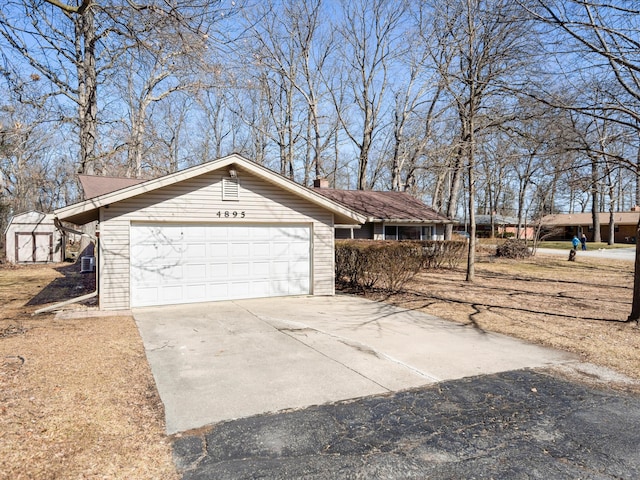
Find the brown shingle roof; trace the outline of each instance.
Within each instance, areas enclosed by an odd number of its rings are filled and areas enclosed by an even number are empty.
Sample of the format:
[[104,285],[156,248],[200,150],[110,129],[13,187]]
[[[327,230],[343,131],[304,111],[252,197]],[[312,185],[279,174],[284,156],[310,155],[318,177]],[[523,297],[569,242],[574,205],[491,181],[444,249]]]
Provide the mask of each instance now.
[[[575,226],[582,226],[591,225],[593,221],[591,213],[574,213],[572,214],[560,214],[548,215],[542,218],[542,225]],[[614,222],[618,225],[634,225],[638,224],[640,213],[638,212],[614,212]],[[601,225],[606,225],[609,221],[609,212],[601,212],[599,215],[599,221]]]
[[141,179],[118,177],[83,175],[78,176],[84,192],[84,198],[87,199],[93,198],[104,194],[142,183],[147,180]]
[[356,190],[343,190],[324,188],[315,188],[314,191],[359,213],[368,217],[368,221],[393,221],[439,223],[453,223],[453,221],[442,215],[405,192],[391,192]]

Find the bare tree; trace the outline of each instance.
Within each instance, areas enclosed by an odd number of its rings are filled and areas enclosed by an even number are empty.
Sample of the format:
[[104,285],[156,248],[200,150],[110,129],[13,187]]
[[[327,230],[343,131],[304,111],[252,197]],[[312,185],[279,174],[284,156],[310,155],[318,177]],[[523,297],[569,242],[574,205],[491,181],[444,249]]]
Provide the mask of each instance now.
[[0,197],[4,215],[0,220],[0,224],[6,224],[7,216],[33,209],[48,212],[61,205],[76,198],[73,183],[65,181],[70,175],[63,154],[58,147],[64,130],[59,119],[47,106],[29,101],[35,97],[38,80],[21,85],[19,94],[10,89],[0,105]]
[[[420,167],[420,161],[425,159],[428,155],[427,145],[435,146],[436,122],[446,108],[441,103],[443,88],[442,82],[430,59],[433,47],[433,37],[430,31],[425,32],[423,28],[427,26],[420,22],[418,12],[416,26],[418,33],[413,41],[408,41],[408,47],[402,57],[398,59],[396,68],[398,72],[406,72],[402,77],[407,79],[396,82],[397,86],[392,87],[395,100],[395,107],[393,111],[393,137],[390,169],[391,173],[391,189],[398,191],[410,191],[414,194],[418,193],[416,185]],[[431,151],[435,155],[442,152]]]
[[[341,2],[344,21],[339,30],[341,39],[340,59],[339,63],[344,66],[331,89],[337,114],[344,131],[355,147],[358,159],[357,176],[357,189],[366,189],[368,185],[367,176],[370,155],[374,140],[374,135],[381,125],[381,112],[385,104],[389,82],[389,72],[391,61],[404,51],[401,36],[400,26],[406,10],[404,2],[393,0],[363,0],[349,1],[345,0]],[[349,104],[353,108],[346,108]]]
[[194,35],[206,37],[217,19],[216,14],[220,12],[218,1],[192,0],[174,5],[158,0],[144,0],[139,2],[112,0],[79,0],[75,3],[61,0],[8,0],[0,11],[0,35],[8,48],[19,55],[51,87],[43,94],[64,98],[76,106],[76,115],[67,115],[78,127],[78,171],[92,174],[99,170],[99,86],[121,55],[139,42],[154,36],[171,25],[176,38],[185,40],[188,32],[190,41]]
[[528,37],[526,24],[519,21],[521,15],[514,3],[507,0],[451,0],[446,2],[433,4],[435,23],[434,27],[439,44],[439,66],[447,92],[453,100],[459,121],[459,137],[453,169],[453,181],[449,200],[448,215],[454,217],[457,204],[458,187],[464,168],[468,182],[467,192],[470,232],[467,271],[467,281],[473,281],[475,273],[476,226],[475,222],[477,133],[494,123],[486,110],[492,98],[505,94],[504,86],[522,66],[527,57]]
[[[533,17],[554,29],[574,42],[576,52],[583,53],[581,60],[583,67],[597,70],[610,77],[622,88],[615,101],[600,105],[572,105],[571,108],[587,114],[609,118],[615,118],[616,122],[637,130],[640,125],[640,110],[636,107],[640,101],[640,41],[638,37],[640,30],[640,11],[636,2],[625,0],[618,2],[597,2],[589,0],[535,0],[535,6],[527,9]],[[632,309],[628,321],[640,322],[640,241],[637,244]],[[632,162],[624,159],[617,159],[622,163],[632,166]],[[640,239],[640,222],[636,236]]]

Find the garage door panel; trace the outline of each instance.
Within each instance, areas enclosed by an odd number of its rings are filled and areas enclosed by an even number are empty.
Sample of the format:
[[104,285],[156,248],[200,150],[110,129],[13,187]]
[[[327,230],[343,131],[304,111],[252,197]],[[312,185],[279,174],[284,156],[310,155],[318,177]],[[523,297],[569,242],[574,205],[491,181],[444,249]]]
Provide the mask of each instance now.
[[251,235],[252,229],[249,227],[242,226],[238,226],[229,229],[229,240],[247,240],[251,239]]
[[257,298],[264,297],[268,297],[272,295],[271,290],[271,286],[270,281],[264,280],[266,281],[256,281],[252,282],[251,287],[251,296]]
[[194,284],[193,283],[186,286],[185,291],[185,295],[187,300],[192,302],[197,301],[206,301],[207,297],[207,287],[206,283]]
[[271,276],[278,278],[287,277],[289,270],[289,261],[272,261]]
[[231,264],[231,278],[248,278],[250,273],[250,266],[249,262],[237,262]]
[[289,251],[292,256],[300,258],[304,257],[307,258],[309,253],[309,248],[308,243],[297,242],[289,244]]
[[139,286],[132,293],[132,304],[137,305],[158,305],[158,287],[145,287]]
[[158,244],[157,249],[157,255],[162,258],[169,260],[177,260],[182,259],[186,252],[186,248],[185,245],[179,243],[175,243],[170,245]]
[[185,251],[185,255],[187,259],[201,259],[206,257],[207,248],[205,243],[192,243],[186,245]]
[[229,285],[226,283],[212,283],[208,285],[208,297],[212,300],[223,300],[229,298]]
[[272,243],[273,247],[272,254],[276,257],[285,257],[289,255],[290,244],[286,243],[276,242]]
[[224,259],[222,260],[228,259],[229,255],[228,244],[224,243],[213,243],[208,245],[207,252],[207,257],[213,259]]
[[253,262],[252,265],[253,268],[252,275],[253,278],[269,278],[270,274],[270,262],[266,261],[261,262]]
[[251,251],[252,258],[264,257],[266,258],[270,257],[270,244],[265,242],[263,243],[253,243]]
[[185,276],[191,281],[196,280],[207,279],[207,267],[204,263],[202,264],[189,264],[185,265],[184,270]]
[[229,295],[230,299],[250,298],[250,282],[246,281],[242,282],[232,282],[230,285]]
[[229,247],[230,252],[230,256],[234,258],[241,257],[249,257],[250,247],[248,242],[237,243],[233,242]]
[[295,277],[298,278],[302,277],[306,277],[308,273],[308,267],[304,262],[299,261],[297,262],[291,262],[289,265],[289,273]]
[[260,225],[240,226],[218,225],[133,225],[131,229],[131,303],[133,307],[169,304],[299,294],[308,294],[310,290],[310,228],[301,226],[266,226]]
[[223,263],[216,263],[210,264],[208,271],[208,277],[215,280],[223,280],[228,278],[229,274],[229,266],[227,262]]
[[165,301],[169,303],[175,303],[182,302],[184,298],[182,285],[173,285],[169,286],[163,286],[160,291],[161,295],[160,301],[164,302]]
[[206,231],[206,240],[211,241],[218,242],[216,241],[225,242],[228,240],[229,231],[229,227],[223,226],[218,226],[215,228],[211,228],[205,227]]

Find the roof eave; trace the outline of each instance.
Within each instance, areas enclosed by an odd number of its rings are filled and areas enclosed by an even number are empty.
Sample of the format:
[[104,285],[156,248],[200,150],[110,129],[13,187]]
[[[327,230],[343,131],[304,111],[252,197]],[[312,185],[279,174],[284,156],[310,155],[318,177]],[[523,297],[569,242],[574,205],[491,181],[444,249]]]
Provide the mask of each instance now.
[[368,218],[367,221],[373,223],[393,223],[416,224],[441,224],[456,223],[452,220],[444,219],[417,219],[413,218],[409,219],[405,218],[387,218],[383,219],[377,218]]
[[309,189],[275,173],[265,167],[254,163],[237,154],[233,154],[226,157],[189,168],[173,174],[128,187],[55,210],[55,214],[59,219],[75,223],[85,220],[82,224],[99,219],[99,208],[167,186],[183,181],[236,164],[259,177],[330,211],[339,218],[340,223],[346,223],[363,224],[366,220],[365,216],[348,208]]

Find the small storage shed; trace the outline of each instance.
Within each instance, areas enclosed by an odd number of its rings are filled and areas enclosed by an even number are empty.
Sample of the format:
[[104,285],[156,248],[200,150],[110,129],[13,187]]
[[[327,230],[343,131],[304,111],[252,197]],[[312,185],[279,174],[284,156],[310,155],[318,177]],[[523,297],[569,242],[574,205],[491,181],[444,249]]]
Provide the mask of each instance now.
[[334,291],[334,224],[360,224],[366,219],[352,210],[239,155],[232,155],[162,177],[122,188],[114,183],[115,190],[55,211],[58,219],[78,224],[98,221],[97,269],[99,305],[104,310],[246,298],[298,295],[332,295]]
[[54,215],[35,211],[30,211],[16,215],[12,218],[5,231],[6,256],[9,263],[33,263],[62,262],[64,258],[64,237],[54,224]]

